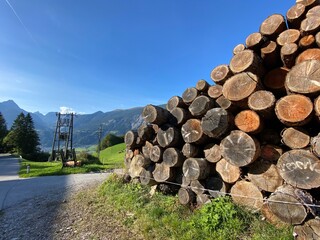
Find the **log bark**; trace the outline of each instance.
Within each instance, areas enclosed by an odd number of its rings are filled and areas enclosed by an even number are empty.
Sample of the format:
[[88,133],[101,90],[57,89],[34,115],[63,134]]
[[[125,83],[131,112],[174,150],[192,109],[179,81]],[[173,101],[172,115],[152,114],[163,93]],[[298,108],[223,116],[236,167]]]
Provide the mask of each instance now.
[[259,82],[260,82],[259,78],[254,74],[250,72],[245,72],[234,75],[233,77],[229,78],[227,82],[223,85],[223,91],[222,89],[223,95],[224,97],[231,101],[231,102],[240,106],[247,107],[247,105],[248,97],[254,92],[258,90],[259,90],[260,86]]
[[283,185],[278,188],[268,199],[268,205],[271,211],[282,221],[293,225],[300,224],[306,219],[307,213],[305,208],[298,199],[296,195],[293,187],[289,185]]
[[277,162],[279,158],[283,153],[283,152],[282,148],[276,145],[266,144],[261,146],[261,151],[260,158],[261,158],[267,161],[275,163]]
[[303,95],[299,94],[291,94],[293,95],[288,95],[284,97],[283,97],[276,102],[275,111],[277,117],[284,125],[289,126],[301,126],[307,124],[311,119],[313,115],[312,116],[313,108],[313,104],[309,98]]
[[255,211],[260,210],[263,204],[263,196],[259,189],[253,183],[243,180],[236,182],[231,188],[230,193],[232,198],[234,202]]
[[265,119],[271,119],[275,117],[274,110],[276,99],[273,93],[269,91],[264,90],[260,90],[253,93],[248,99],[248,105],[250,109],[256,112]]
[[204,155],[207,160],[208,161],[214,163],[218,162],[222,157],[221,152],[220,145],[211,143],[213,144],[206,145],[204,148]]
[[298,44],[299,46],[300,51],[302,51],[307,50],[307,49],[316,47],[316,43],[315,38],[313,35],[307,35],[305,36],[300,39]]
[[187,106],[184,102],[182,98],[183,97],[178,96],[175,96],[171,97],[168,101],[166,105],[166,108],[170,113],[173,109],[178,108],[187,108]]
[[262,46],[260,51],[261,53],[261,57],[263,61],[264,66],[269,70],[273,69],[277,67],[281,67],[282,65],[281,59],[280,56],[280,49],[276,42],[274,41],[268,41],[263,45]]
[[316,44],[317,42],[318,47],[320,47],[320,32],[318,32],[315,36]]
[[319,120],[320,120],[320,96],[318,97],[314,100],[314,109],[315,113]]
[[195,117],[202,117],[207,111],[213,107],[214,107],[215,103],[214,100],[206,96],[202,95],[200,96],[199,96],[190,104],[189,108],[189,112]]
[[262,59],[254,51],[247,49],[233,56],[230,62],[230,70],[235,74],[245,72],[250,72],[260,77],[264,75],[265,71],[264,67],[262,63]]
[[167,122],[169,118],[169,111],[163,108],[149,104],[145,107],[144,108],[142,112],[142,116],[146,123],[151,123],[159,125],[159,126]]
[[212,98],[212,99],[216,99],[220,97],[221,95],[222,97],[222,86],[220,85],[212,85],[214,86],[210,86],[208,89],[208,93],[207,91],[208,96]]
[[239,44],[235,46],[233,50],[233,55],[235,55],[246,49],[246,46],[243,44]]
[[276,68],[268,72],[265,76],[263,80],[263,83],[266,88],[271,91],[274,95],[279,96],[283,96],[286,94],[285,83],[286,77],[289,71],[289,69],[284,67],[279,67],[281,68]]
[[294,5],[287,11],[286,16],[287,22],[290,29],[300,29],[300,26],[303,19],[305,18],[306,14],[306,10],[305,5],[301,4],[302,3],[298,3]]
[[220,175],[224,182],[232,184],[239,180],[241,175],[241,171],[239,167],[231,164],[223,158],[218,162],[216,164],[216,170]]
[[260,26],[259,31],[262,35],[266,36],[268,39],[273,40],[275,41],[279,34],[287,29],[286,24],[285,17],[279,14],[273,14],[264,20]]
[[158,145],[153,145],[155,146],[152,146],[150,153],[150,160],[157,163],[162,161],[162,157],[163,155],[164,149]]
[[207,178],[211,170],[207,160],[204,158],[189,158],[184,161],[182,169],[183,171],[183,173],[188,179],[193,180],[201,180]]
[[320,220],[318,219],[311,219],[307,221],[302,225],[299,225],[295,226],[293,231],[295,236],[295,239],[297,240],[316,239],[320,239]]
[[233,130],[230,134],[221,141],[220,145],[222,152],[222,157],[230,163],[236,166],[240,167],[248,165],[256,160],[260,154],[260,145],[258,141],[254,138],[250,136],[242,131],[238,130]]
[[202,128],[201,127],[201,121],[198,119],[189,119],[186,123],[182,125],[181,130],[182,135],[183,139],[186,143],[189,143],[202,144],[206,142],[208,138],[203,132]]
[[298,53],[299,48],[297,44],[293,43],[288,43],[284,45],[283,45],[280,50],[281,60],[284,66],[290,69],[291,68],[295,65],[295,60],[298,55],[299,51]]
[[163,164],[164,164],[170,167],[178,167],[182,166],[183,162],[184,162],[185,158],[180,150],[176,148],[166,148],[163,154]]
[[320,133],[316,136],[311,138],[311,150],[315,156],[318,156],[316,157],[320,158]]
[[235,124],[236,127],[240,130],[244,132],[252,134],[256,134],[262,131],[263,126],[263,122],[259,115],[254,111],[252,110],[243,110],[236,115],[234,120]]
[[303,189],[309,189],[316,188],[320,186],[320,160],[308,150],[296,149],[288,151],[281,155],[278,161],[277,165],[280,174],[285,181],[293,186]]
[[138,129],[138,136],[144,141],[146,141],[154,138],[155,136],[155,132],[152,125],[142,124]]
[[282,134],[282,142],[287,146],[292,149],[301,149],[307,147],[310,143],[310,137],[306,131],[300,128],[295,127],[297,128],[289,127],[291,128],[286,128],[282,131],[281,136]]
[[188,88],[183,92],[182,97],[183,100],[186,105],[190,105],[196,98],[199,94],[199,92],[195,87],[191,87],[189,88]]
[[320,61],[320,49],[318,48],[311,48],[309,49],[308,49],[299,54],[297,58],[296,59],[296,64],[299,64],[304,61],[309,60],[316,60]]
[[182,148],[182,152],[185,157],[188,158],[197,157],[199,155],[200,149],[199,151],[199,146],[189,143],[185,143]]
[[283,184],[283,180],[279,173],[277,168],[276,165],[271,162],[267,161],[263,159],[259,159],[249,166],[248,179],[255,185],[260,189],[269,192],[273,192],[279,187]]
[[227,132],[229,130],[233,127],[233,116],[227,111],[222,108],[213,108],[209,110],[201,120],[201,127],[203,132],[208,136],[215,139],[218,139],[224,136]]
[[196,195],[191,189],[187,188],[180,188],[178,192],[178,197],[179,201],[182,205],[186,205],[191,204],[196,202]]
[[312,17],[308,17],[303,20],[302,21],[300,27],[301,35],[304,36],[311,35],[315,35],[318,31],[319,33],[320,27],[320,17],[318,16],[310,16]]
[[270,128],[265,128],[259,135],[259,139],[262,145],[263,144],[268,144],[279,145],[281,142],[281,137],[279,133],[276,129]]
[[283,46],[286,44],[293,43],[298,44],[300,37],[300,31],[297,29],[288,29],[284,31],[278,36],[276,41],[278,45]]
[[192,115],[191,114],[188,110],[183,108],[177,107],[175,107],[171,112],[171,113],[175,119],[176,124],[179,126],[183,125],[187,120],[191,118]]
[[203,79],[199,80],[196,84],[196,89],[200,92],[204,94],[206,94],[210,85],[206,80]]
[[154,171],[152,173],[155,180],[159,183],[164,182],[171,181],[173,180],[175,176],[174,177],[174,172],[173,168],[170,167],[164,164],[160,163],[157,163],[156,162]]
[[208,193],[214,198],[220,197],[221,196],[225,196],[227,192],[229,189],[229,185],[228,185],[224,182],[220,176],[213,176],[215,177],[210,177],[206,179],[206,183],[205,184],[207,190],[208,188]]
[[215,67],[211,72],[211,78],[215,83],[219,85],[223,85],[227,79],[229,79],[233,74],[231,70],[230,69],[229,65],[223,64]]
[[246,39],[245,41],[247,49],[250,49],[260,54],[260,50],[262,45],[267,41],[266,37],[264,37],[260,32],[256,32],[251,34],[250,34]]
[[162,129],[159,130],[157,134],[157,141],[160,146],[164,148],[171,147],[173,147],[181,145],[181,141],[182,141],[180,132],[177,128],[170,126],[170,127]]

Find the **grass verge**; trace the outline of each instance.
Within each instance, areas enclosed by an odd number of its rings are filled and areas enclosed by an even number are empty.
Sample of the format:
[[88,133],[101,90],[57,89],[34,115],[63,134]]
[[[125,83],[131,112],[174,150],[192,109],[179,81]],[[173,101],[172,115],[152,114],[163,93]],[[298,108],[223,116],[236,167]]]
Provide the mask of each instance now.
[[142,235],[142,239],[150,239],[154,240],[161,239],[185,240],[198,239],[213,239],[230,240],[239,239],[270,240],[277,239],[286,240],[293,239],[291,227],[283,228],[277,228],[263,220],[259,214],[251,213],[236,205],[227,197],[219,198],[199,209],[192,211],[188,208],[180,204],[176,196],[166,196],[156,192],[152,197],[149,193],[151,188],[132,183],[124,184],[120,178],[113,174],[105,183],[101,185],[98,191],[101,199],[102,197],[104,205],[100,207],[109,209],[118,220],[122,220],[123,224],[138,234]]

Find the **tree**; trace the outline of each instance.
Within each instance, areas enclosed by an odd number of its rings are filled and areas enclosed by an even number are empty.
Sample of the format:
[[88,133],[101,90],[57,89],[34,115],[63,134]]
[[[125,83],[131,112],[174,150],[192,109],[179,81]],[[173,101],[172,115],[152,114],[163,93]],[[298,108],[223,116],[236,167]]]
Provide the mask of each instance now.
[[113,134],[109,133],[102,141],[101,144],[101,148],[102,150],[106,148],[117,144],[122,143],[124,142],[124,138],[122,137],[117,136]]
[[15,120],[8,134],[4,140],[7,145],[15,152],[23,156],[30,157],[34,156],[35,154],[39,153],[40,149],[39,150],[40,141],[37,133],[34,127],[33,120],[29,112],[25,117],[24,113],[20,113]]
[[8,132],[6,122],[1,112],[0,113],[0,151],[1,153],[4,149],[4,143],[3,141]]

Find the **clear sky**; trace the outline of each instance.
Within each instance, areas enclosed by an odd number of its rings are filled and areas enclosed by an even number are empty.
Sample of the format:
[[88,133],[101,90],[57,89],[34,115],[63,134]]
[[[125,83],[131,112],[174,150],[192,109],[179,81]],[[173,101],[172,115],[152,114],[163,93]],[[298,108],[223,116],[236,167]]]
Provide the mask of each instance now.
[[71,108],[78,113],[92,113],[98,111],[106,112],[116,109],[124,109],[151,104],[165,104],[173,95],[181,96],[185,89],[196,85],[197,80],[204,79],[211,83],[210,72],[216,65],[229,64],[233,48],[240,43],[244,43],[248,35],[259,30],[260,24],[269,16],[276,13],[285,15],[288,9],[295,4],[295,0],[117,0],[0,0],[0,102],[12,99],[22,108],[31,112],[39,111],[44,114],[51,111],[58,111],[61,106]]

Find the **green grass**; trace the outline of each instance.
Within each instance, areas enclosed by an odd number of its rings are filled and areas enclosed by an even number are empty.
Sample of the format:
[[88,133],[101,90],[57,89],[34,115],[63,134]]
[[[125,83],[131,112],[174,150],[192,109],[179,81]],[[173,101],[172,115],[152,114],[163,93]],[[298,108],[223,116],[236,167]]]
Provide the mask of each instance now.
[[[37,162],[25,160],[22,161],[20,167],[19,176],[24,178],[42,176],[61,175],[93,172],[107,170],[107,169],[122,168],[124,163],[125,144],[119,144],[114,146],[113,146],[101,151],[100,156],[100,161],[103,163],[96,163],[84,164],[80,167],[66,167],[62,168],[62,163],[54,161],[52,162]],[[27,173],[27,165],[30,165],[30,171],[31,172]]]
[[150,239],[154,240],[161,239],[184,240],[211,239],[232,240],[236,239],[247,240],[251,239],[258,240],[271,240],[276,239],[289,240],[293,239],[291,227],[279,229],[268,223],[262,220],[260,215],[249,212],[233,203],[230,198],[226,197],[219,198],[197,210],[192,211],[187,207],[181,205],[178,200],[177,196],[165,196],[158,192],[152,196],[149,195],[150,188],[133,183],[125,184],[116,176],[114,175],[99,187],[99,194],[105,204],[102,208],[107,208],[112,210],[114,216],[118,216],[125,226],[142,235],[143,239]]

